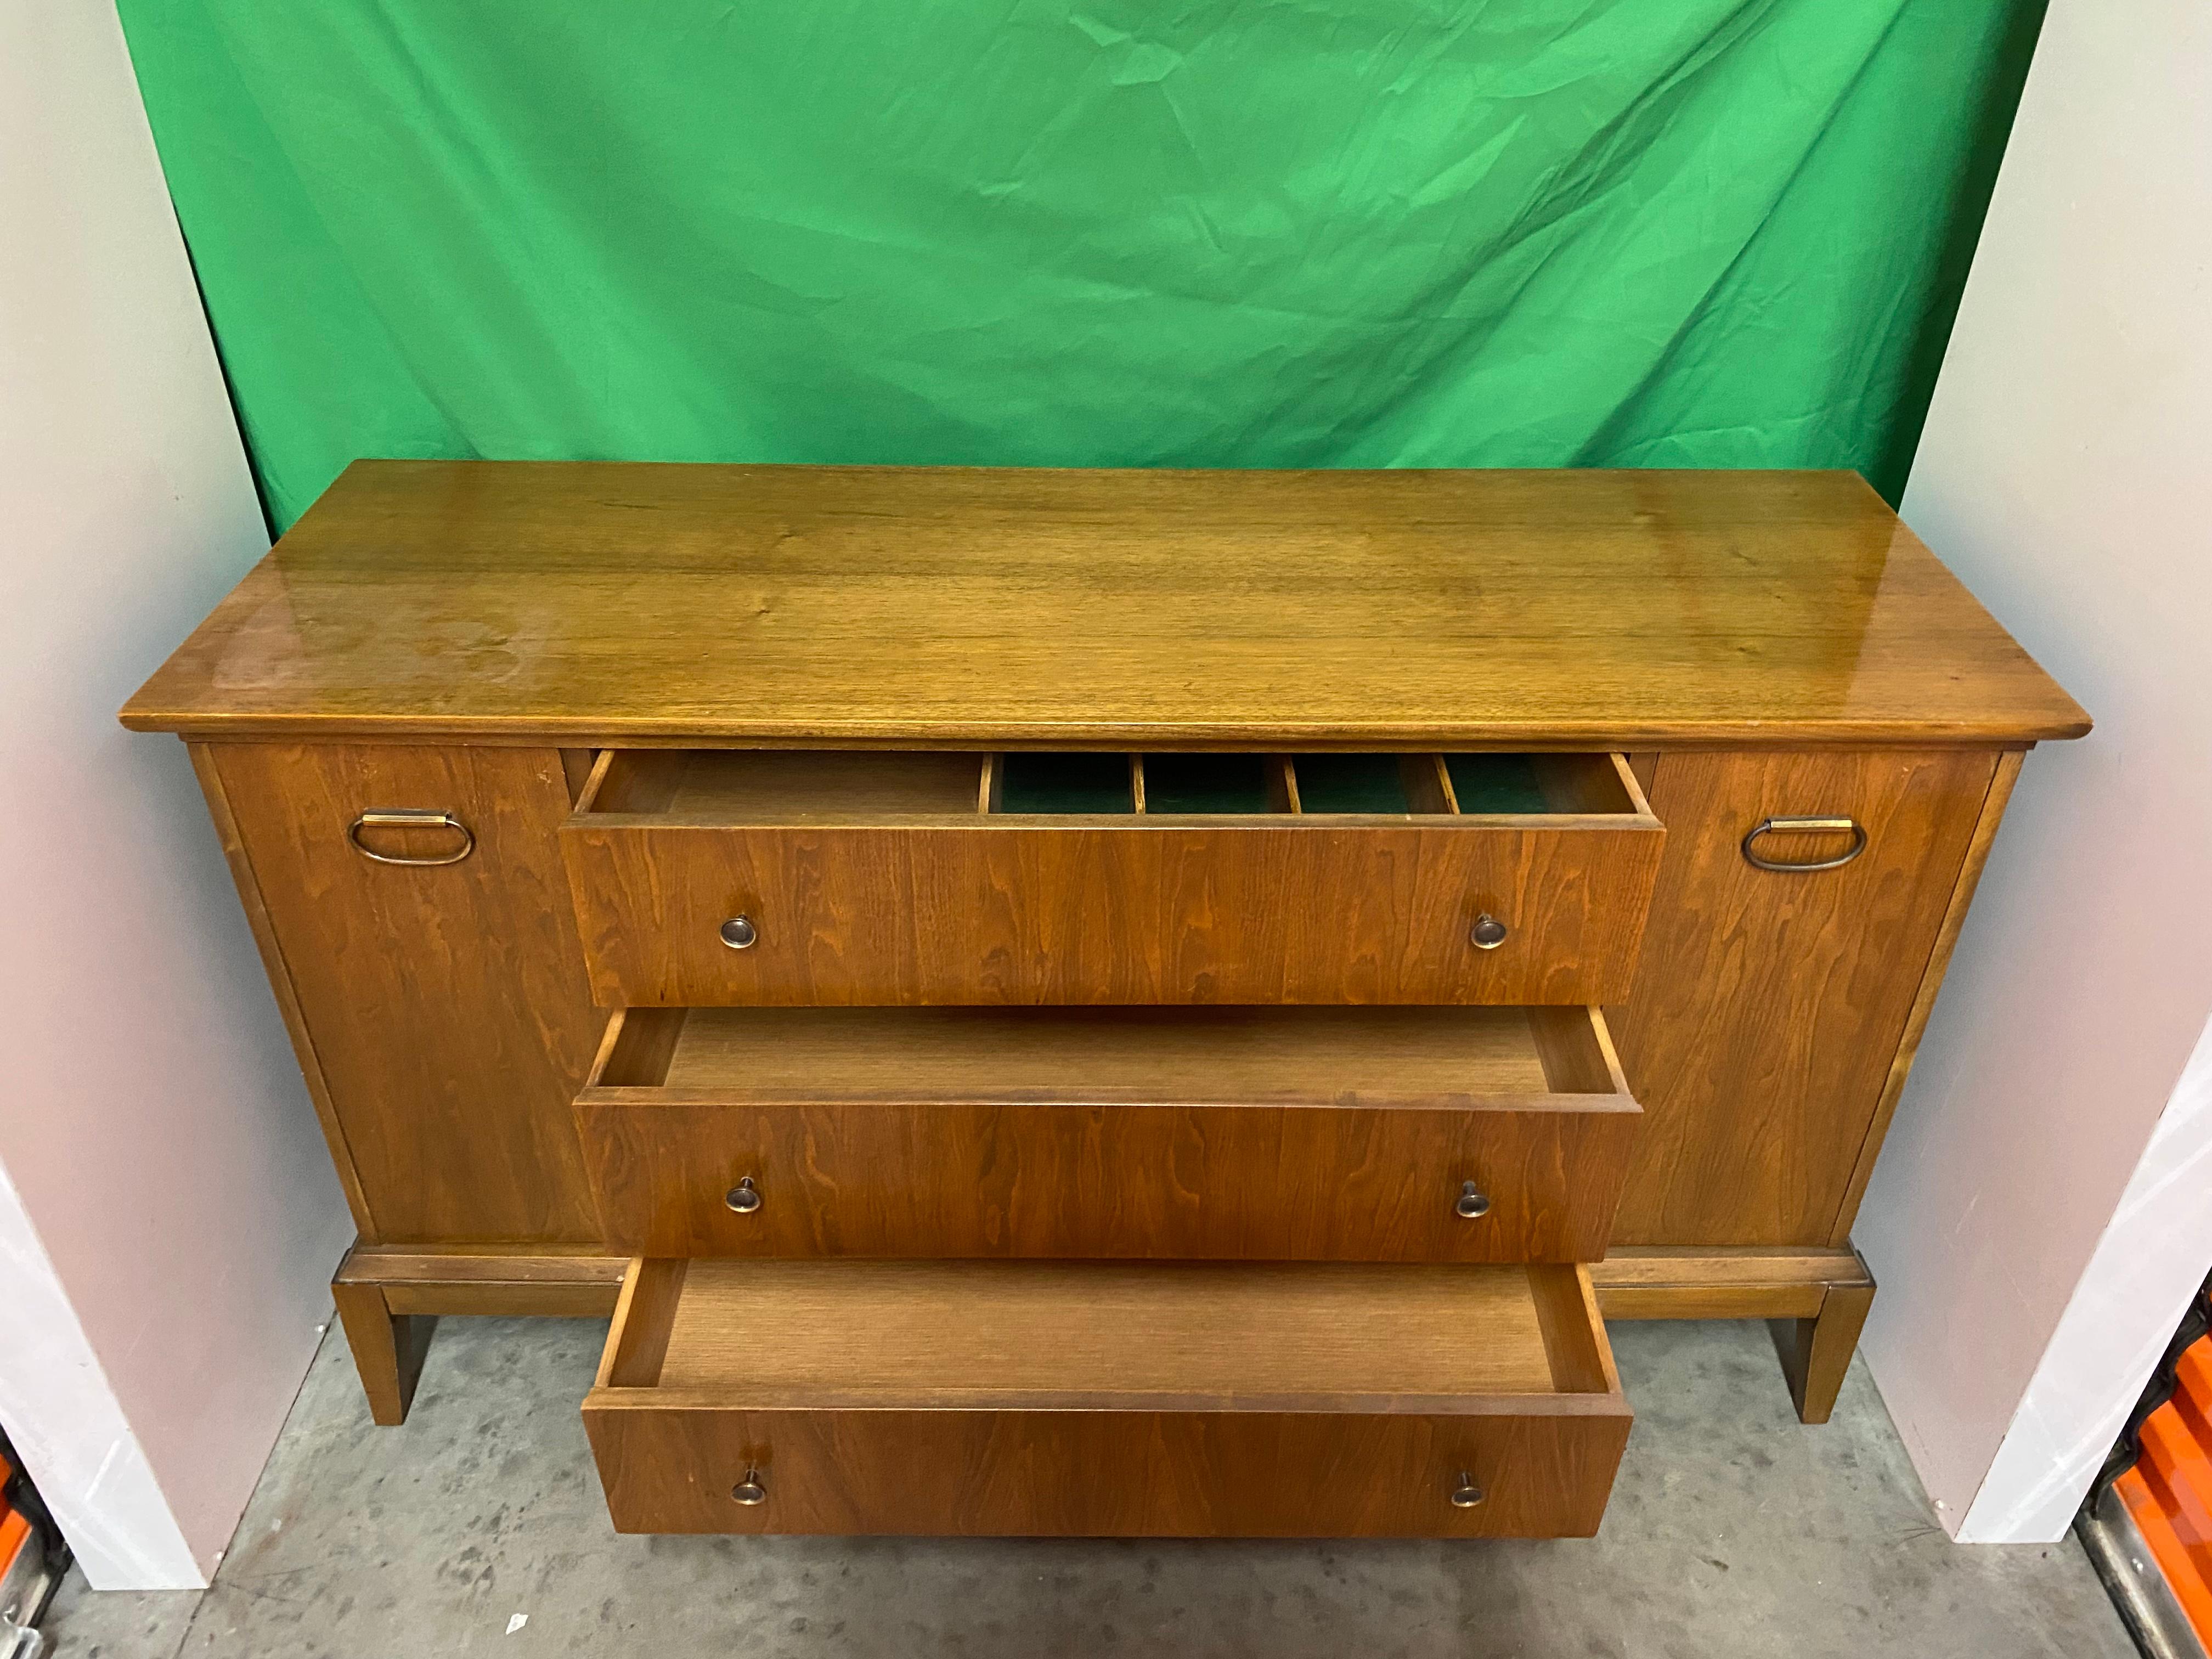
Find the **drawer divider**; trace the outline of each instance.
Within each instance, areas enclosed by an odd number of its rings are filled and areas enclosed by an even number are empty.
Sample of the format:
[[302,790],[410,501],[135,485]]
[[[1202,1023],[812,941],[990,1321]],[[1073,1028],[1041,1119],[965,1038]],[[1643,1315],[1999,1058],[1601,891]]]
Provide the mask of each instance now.
[[1603,1328],[1586,1269],[1577,1264],[1531,1266],[1528,1270],[1534,1306],[1556,1388],[1563,1394],[1608,1394],[1619,1391],[1619,1384],[1607,1346],[1597,1335]]
[[687,1009],[641,1007],[617,1011],[611,1019],[598,1057],[586,1080],[586,1088],[626,1087],[654,1088],[663,1086],[690,1012]]
[[1443,756],[1439,753],[1419,757],[1428,763],[1433,773],[1435,787],[1442,804],[1437,810],[1455,817],[1460,814],[1461,809]]
[[679,1301],[690,1263],[684,1258],[635,1259],[619,1297],[599,1380],[600,1388],[653,1388],[659,1381]]
[[1547,1006],[1528,1007],[1528,1027],[1551,1091],[1562,1094],[1616,1094],[1627,1097],[1630,1092],[1601,1011],[1595,1006]]
[[1415,814],[1455,815],[1458,808],[1440,754],[1408,754],[1401,759],[1401,772],[1410,811]]

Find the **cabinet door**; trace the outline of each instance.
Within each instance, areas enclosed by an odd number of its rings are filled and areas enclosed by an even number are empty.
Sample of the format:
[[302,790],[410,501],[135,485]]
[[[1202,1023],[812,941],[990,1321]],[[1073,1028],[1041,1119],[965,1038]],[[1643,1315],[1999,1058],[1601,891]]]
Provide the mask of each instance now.
[[[365,1238],[375,1242],[586,1242],[599,1237],[570,1109],[605,1019],[592,1005],[556,831],[571,804],[561,751],[485,747],[241,743],[207,745],[198,757],[220,823],[227,816],[245,857],[240,881],[265,918],[264,941],[296,1004],[294,1033]],[[456,862],[381,862],[374,858],[441,860],[462,848],[462,831],[448,826],[370,825],[351,837],[362,813],[450,813],[474,842]]]
[[[1852,1175],[1869,1138],[1998,767],[1995,752],[1808,752],[1663,753],[1647,788],[1653,809],[1669,831],[1631,1001],[1608,1012],[1626,1073],[1645,1115],[1612,1237],[1615,1245],[1826,1244],[1841,1240],[1857,1197]],[[1745,856],[1744,837],[1768,817],[1850,817],[1865,831],[1864,850],[1833,869],[1761,870]],[[1796,834],[1764,837],[1756,850],[1771,860],[1817,862],[1849,850],[1849,835]]]

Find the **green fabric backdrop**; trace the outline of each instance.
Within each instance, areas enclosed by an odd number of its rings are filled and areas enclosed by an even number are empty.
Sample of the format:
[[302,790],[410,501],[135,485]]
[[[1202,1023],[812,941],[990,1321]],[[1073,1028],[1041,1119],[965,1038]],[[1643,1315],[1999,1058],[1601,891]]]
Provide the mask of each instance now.
[[1899,489],[2038,21],[2038,0],[121,0],[150,117],[273,519],[287,526],[351,458],[380,455],[1211,465],[1848,465]]

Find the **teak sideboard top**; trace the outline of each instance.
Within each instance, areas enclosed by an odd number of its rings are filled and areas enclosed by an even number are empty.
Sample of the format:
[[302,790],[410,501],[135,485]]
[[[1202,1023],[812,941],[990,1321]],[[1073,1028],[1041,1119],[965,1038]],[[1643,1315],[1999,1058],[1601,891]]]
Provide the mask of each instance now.
[[1827,471],[1198,471],[370,461],[354,464],[124,709],[126,726],[196,735],[820,745],[1489,747],[2017,745],[2086,733],[2090,720],[1854,473]]

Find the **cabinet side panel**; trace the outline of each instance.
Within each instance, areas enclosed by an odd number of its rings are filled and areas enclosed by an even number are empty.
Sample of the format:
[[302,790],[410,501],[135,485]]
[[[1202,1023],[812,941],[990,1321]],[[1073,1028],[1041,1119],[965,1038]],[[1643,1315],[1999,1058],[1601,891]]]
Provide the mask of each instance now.
[[1830,1243],[1838,1247],[1845,1245],[1887,1133],[1909,1075],[1943,978],[2022,763],[2024,751],[2014,750],[2000,755],[1964,861],[1938,932],[1937,937],[1838,1214],[1832,1226]]
[[[1646,1116],[1612,1236],[1615,1245],[1827,1244],[1839,1222],[1911,1013],[1999,762],[1996,751],[1786,752],[1667,752],[1656,764],[1650,799],[1669,834],[1634,989],[1628,1005],[1608,1012],[1627,1076]],[[1865,851],[1841,867],[1805,873],[1759,870],[1743,854],[1743,837],[1766,817],[1851,816],[1868,833]],[[1840,848],[1781,836],[1760,844],[1775,859],[1831,854]]]
[[[240,744],[207,747],[252,871],[337,1130],[381,1242],[591,1242],[599,1237],[570,1109],[605,1024],[591,1002],[555,830],[568,810],[568,790],[559,750],[451,746]],[[476,838],[468,857],[445,866],[377,863],[351,844],[348,830],[362,812],[410,809],[452,813]],[[450,843],[409,843],[404,830],[390,851],[434,856]]]
[[217,749],[205,744],[186,744],[281,1014],[284,1021],[360,1237],[372,1240],[378,1237],[376,1220],[362,1184],[268,910],[244,845],[216,761]]

